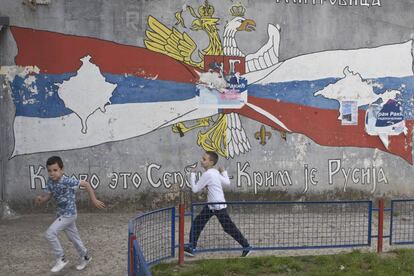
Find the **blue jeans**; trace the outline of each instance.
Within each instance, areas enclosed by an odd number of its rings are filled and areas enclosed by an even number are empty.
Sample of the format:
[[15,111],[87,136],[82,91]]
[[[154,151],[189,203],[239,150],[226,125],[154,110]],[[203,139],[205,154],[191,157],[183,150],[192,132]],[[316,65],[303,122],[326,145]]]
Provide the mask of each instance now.
[[229,216],[226,208],[218,210],[210,210],[207,204],[195,219],[191,227],[189,240],[191,248],[195,249],[197,245],[197,242],[202,231],[207,223],[211,217],[215,215],[218,219],[221,225],[225,232],[238,242],[243,248],[250,247],[248,242],[237,227],[233,222]]

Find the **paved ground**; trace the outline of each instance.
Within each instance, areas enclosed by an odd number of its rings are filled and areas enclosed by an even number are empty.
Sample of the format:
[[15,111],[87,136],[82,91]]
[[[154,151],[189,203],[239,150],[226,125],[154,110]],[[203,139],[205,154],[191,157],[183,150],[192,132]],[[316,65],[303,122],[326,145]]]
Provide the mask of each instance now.
[[[61,239],[69,263],[62,272],[52,275],[126,275],[127,259],[127,225],[128,219],[132,217],[133,213],[79,213],[77,223],[81,237],[93,256],[93,260],[85,270],[81,272],[76,271],[75,267],[78,257],[76,251],[62,232]],[[51,275],[50,270],[55,260],[50,247],[44,238],[44,233],[55,218],[53,214],[27,214],[11,220],[0,220],[0,275],[14,276],[25,275]]]

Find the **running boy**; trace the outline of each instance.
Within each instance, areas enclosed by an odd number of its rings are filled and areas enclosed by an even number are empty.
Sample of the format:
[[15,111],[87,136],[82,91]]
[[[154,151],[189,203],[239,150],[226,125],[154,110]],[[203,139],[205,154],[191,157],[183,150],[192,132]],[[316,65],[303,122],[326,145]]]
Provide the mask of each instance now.
[[45,190],[45,194],[40,195],[35,198],[35,204],[38,205],[46,202],[53,197],[57,206],[57,218],[49,227],[45,234],[46,239],[50,242],[56,257],[56,263],[50,272],[57,272],[63,269],[68,262],[65,258],[63,249],[59,241],[58,236],[59,232],[64,230],[69,240],[72,242],[80,256],[80,261],[76,268],[78,270],[83,270],[92,259],[80,238],[76,225],[77,214],[75,192],[80,187],[84,187],[88,193],[91,200],[95,207],[99,209],[105,208],[105,204],[97,199],[91,186],[88,182],[81,180],[81,181],[64,176],[63,163],[61,158],[57,156],[53,156],[48,159],[46,163],[49,176]]
[[[218,219],[225,232],[235,239],[243,248],[242,257],[247,257],[250,253],[250,246],[248,242],[230,218],[227,212],[227,204],[210,204],[205,206],[195,219],[192,226],[189,239],[190,247],[186,247],[185,250],[186,255],[194,256],[193,251],[196,248],[198,239],[203,229],[211,217],[215,215]],[[214,152],[206,151],[202,157],[200,164],[205,170],[197,183],[195,182],[196,176],[194,170],[191,174],[190,180],[193,193],[199,192],[206,186],[208,190],[208,202],[213,202],[224,203],[225,201],[222,185],[230,185],[230,180],[226,171],[221,166],[218,170],[214,168],[218,160],[218,155]]]

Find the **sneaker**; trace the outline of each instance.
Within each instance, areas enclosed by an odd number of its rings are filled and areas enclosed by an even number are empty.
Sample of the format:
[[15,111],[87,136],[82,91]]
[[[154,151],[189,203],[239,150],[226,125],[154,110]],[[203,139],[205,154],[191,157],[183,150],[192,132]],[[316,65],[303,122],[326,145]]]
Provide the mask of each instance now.
[[52,269],[51,268],[51,272],[57,272],[61,271],[67,264],[69,262],[64,259],[66,258],[61,258],[57,259],[56,263]]
[[92,259],[92,257],[88,256],[83,256],[85,257],[81,258],[80,262],[76,267],[76,268],[78,271],[83,270]]
[[247,249],[243,250],[243,251],[241,255],[241,257],[246,257],[250,255],[252,253],[251,250]]
[[189,247],[185,247],[184,250],[185,255],[189,256],[190,257],[195,257],[193,250]]

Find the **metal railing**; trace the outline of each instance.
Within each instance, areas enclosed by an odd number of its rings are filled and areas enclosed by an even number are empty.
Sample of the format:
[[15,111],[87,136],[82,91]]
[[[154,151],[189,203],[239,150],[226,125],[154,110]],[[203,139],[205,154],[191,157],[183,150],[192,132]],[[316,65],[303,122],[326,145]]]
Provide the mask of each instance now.
[[[250,244],[250,248],[254,250],[267,250],[290,249],[350,247],[371,246],[372,201],[331,201],[329,202],[227,202],[227,210],[231,219]],[[218,216],[213,215],[201,233],[196,250],[200,252],[205,251],[215,251],[242,250],[241,246],[229,235],[224,234],[223,228],[227,226],[219,221]],[[192,220],[194,228],[195,215],[199,214],[207,203],[194,203],[192,207]]]
[[400,199],[398,200],[392,200],[391,203],[390,229],[390,244],[414,244],[414,199]]
[[[192,203],[190,213],[185,213],[185,204],[179,204],[178,215],[175,207],[165,208],[139,215],[129,221],[128,256],[128,275],[151,275],[150,267],[163,260],[176,257],[175,251],[178,250],[179,265],[184,263],[184,246],[191,246],[195,241],[190,239],[190,232],[185,236],[185,216],[191,217],[191,229],[195,229],[196,218],[207,205],[227,204],[226,211],[234,224],[249,243],[249,250],[276,250],[321,248],[370,247],[373,239],[377,239],[377,252],[382,252],[383,238],[389,238],[390,245],[397,244],[414,244],[414,199],[396,200],[391,200],[391,208],[384,208],[384,199],[379,199],[378,208],[373,208],[372,201],[335,201],[313,202],[237,202],[215,203]],[[242,250],[242,246],[231,237],[234,228],[226,226],[227,220],[220,216],[219,212],[206,209],[203,214],[208,214],[209,218],[201,232],[194,252]],[[384,212],[390,211],[390,222],[389,235],[383,235],[384,221]],[[378,226],[377,235],[372,235],[373,212],[378,212]]]
[[149,271],[149,266],[166,259],[175,257],[175,207],[170,207],[157,210],[147,213],[139,215],[129,221],[128,256],[128,271],[129,275],[151,275]]

